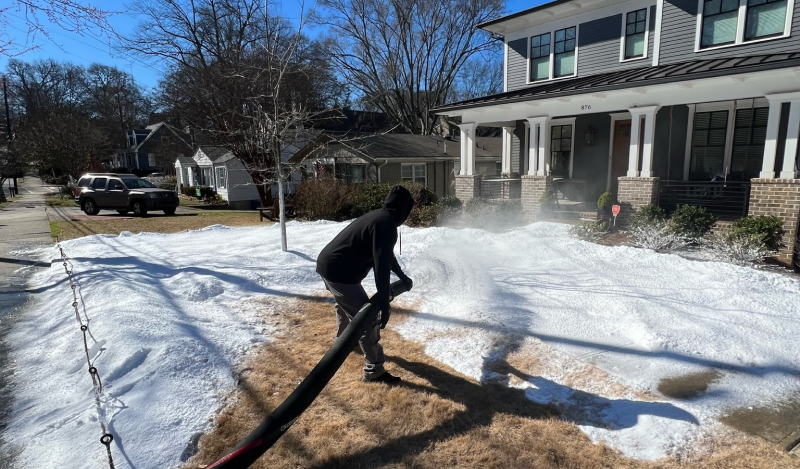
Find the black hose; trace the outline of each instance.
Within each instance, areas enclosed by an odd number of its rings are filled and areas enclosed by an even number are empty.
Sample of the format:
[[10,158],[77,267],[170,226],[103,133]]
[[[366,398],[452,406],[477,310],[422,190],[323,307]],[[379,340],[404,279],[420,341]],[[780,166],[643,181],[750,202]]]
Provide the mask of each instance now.
[[[374,304],[375,295],[359,311],[342,334],[309,374],[278,408],[273,411],[257,428],[226,455],[205,469],[243,469],[249,467],[281,437],[301,414],[309,407],[342,365],[351,351],[365,332],[368,326],[374,323],[380,310],[378,305]],[[409,290],[403,281],[396,281],[390,285],[392,298]]]

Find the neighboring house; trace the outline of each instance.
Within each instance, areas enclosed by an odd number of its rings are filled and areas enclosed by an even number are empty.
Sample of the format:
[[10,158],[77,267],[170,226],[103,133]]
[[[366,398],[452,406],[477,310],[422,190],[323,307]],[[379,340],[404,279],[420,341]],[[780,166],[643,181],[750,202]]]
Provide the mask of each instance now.
[[175,162],[175,166],[178,182],[182,186],[188,187],[201,185],[213,187],[223,200],[227,201],[232,209],[246,210],[260,205],[258,192],[249,174],[240,160],[228,150],[222,147],[204,146],[197,149],[192,158],[178,157]]
[[109,162],[112,167],[122,167],[130,169],[147,170],[153,171],[158,170],[164,171],[169,164],[177,157],[190,155],[194,152],[189,135],[175,129],[163,121],[140,129],[127,130],[127,148],[117,150]]
[[[457,139],[407,134],[382,134],[356,138],[346,136],[338,141],[329,134],[325,134],[296,154],[290,161],[304,164],[307,174],[316,175],[327,173],[351,183],[366,182],[393,182],[410,181],[422,183],[440,196],[455,194],[454,175],[459,170],[461,145]],[[476,146],[474,150],[476,173],[488,176],[499,175],[501,139],[494,137],[478,137]]]
[[704,206],[721,217],[734,218],[747,214],[771,214],[783,218],[787,235],[781,260],[788,262],[797,239],[797,224],[800,211],[800,180],[798,176],[798,135],[800,131],[800,1],[792,0],[629,0],[558,0],[481,24],[480,28],[504,40],[504,93],[441,106],[434,112],[461,121],[461,170],[456,183],[456,194],[463,199],[482,196],[472,142],[478,126],[503,128],[502,173],[521,173],[523,211],[531,218],[540,216],[540,195],[551,189],[589,210],[601,192],[609,189],[623,205],[622,220],[643,204],[656,203],[670,210],[680,203]]

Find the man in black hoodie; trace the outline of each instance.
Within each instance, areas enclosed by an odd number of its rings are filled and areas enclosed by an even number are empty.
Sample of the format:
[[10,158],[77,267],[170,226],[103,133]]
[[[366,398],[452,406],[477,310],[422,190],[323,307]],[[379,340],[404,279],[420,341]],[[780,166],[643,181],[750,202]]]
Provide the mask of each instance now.
[[391,314],[390,301],[390,272],[394,273],[411,288],[413,282],[403,272],[392,252],[398,236],[397,229],[406,219],[416,203],[408,190],[399,185],[392,188],[381,209],[374,210],[355,220],[341,232],[323,249],[318,257],[316,270],[322,277],[328,290],[333,294],[336,304],[338,338],[363,305],[368,302],[369,298],[361,285],[362,280],[374,269],[377,292],[376,298],[381,310],[380,320],[370,326],[359,341],[365,360],[362,380],[366,382],[382,382],[390,384],[399,382],[401,378],[393,376],[384,369],[385,356],[380,341],[380,330],[385,327]]

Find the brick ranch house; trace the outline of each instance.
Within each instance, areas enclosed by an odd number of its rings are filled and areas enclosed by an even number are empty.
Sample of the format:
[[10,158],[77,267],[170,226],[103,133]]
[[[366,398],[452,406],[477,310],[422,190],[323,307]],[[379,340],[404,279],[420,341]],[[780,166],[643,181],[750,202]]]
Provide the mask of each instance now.
[[540,198],[545,191],[555,191],[559,200],[558,209],[593,210],[599,194],[609,189],[623,207],[622,220],[644,204],[655,203],[671,211],[678,203],[703,206],[725,221],[747,215],[776,215],[784,220],[786,248],[778,255],[781,262],[797,261],[800,180],[798,176],[798,140],[800,126],[800,3],[794,0],[558,0],[479,25],[504,42],[504,93],[443,105],[434,112],[461,121],[460,173],[456,176],[456,193],[459,198],[485,197],[483,179],[476,173],[473,141],[477,126],[503,128],[502,172],[509,186],[518,184],[523,211],[530,220],[542,217]]

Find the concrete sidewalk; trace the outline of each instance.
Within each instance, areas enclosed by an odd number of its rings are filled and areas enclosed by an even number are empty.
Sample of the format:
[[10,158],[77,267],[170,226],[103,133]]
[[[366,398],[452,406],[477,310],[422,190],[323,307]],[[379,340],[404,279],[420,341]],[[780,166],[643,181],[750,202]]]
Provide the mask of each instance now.
[[[17,317],[28,298],[27,286],[29,278],[38,268],[51,266],[49,260],[34,258],[18,251],[24,251],[32,248],[52,246],[49,224],[45,208],[45,194],[55,189],[43,185],[38,177],[29,174],[19,182],[20,196],[0,211],[0,436],[3,433],[13,400],[10,394],[8,384],[13,372],[9,357],[9,347],[5,340],[5,335],[13,326]],[[10,455],[4,454],[3,441],[0,439],[0,459]],[[57,257],[54,249],[52,258]]]

